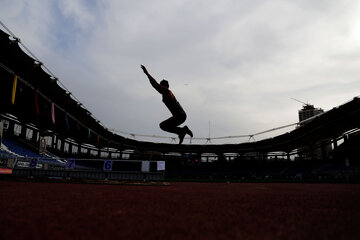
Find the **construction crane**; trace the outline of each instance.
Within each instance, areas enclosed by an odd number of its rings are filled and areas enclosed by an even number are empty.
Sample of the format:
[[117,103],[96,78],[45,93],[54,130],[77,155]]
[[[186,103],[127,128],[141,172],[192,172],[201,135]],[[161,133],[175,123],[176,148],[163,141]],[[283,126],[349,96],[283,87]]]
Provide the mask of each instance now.
[[303,107],[308,106],[312,106],[312,107],[314,106],[308,103],[306,103],[297,99],[293,98],[290,99],[292,99],[303,104],[305,106]]

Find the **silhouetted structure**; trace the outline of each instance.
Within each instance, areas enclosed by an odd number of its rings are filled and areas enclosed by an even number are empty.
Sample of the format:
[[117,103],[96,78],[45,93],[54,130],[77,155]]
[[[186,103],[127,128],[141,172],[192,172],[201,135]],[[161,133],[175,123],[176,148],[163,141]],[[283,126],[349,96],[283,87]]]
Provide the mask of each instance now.
[[[283,159],[287,161],[296,160],[314,159],[325,160],[336,158],[352,162],[359,158],[359,149],[354,147],[354,142],[358,142],[360,119],[360,99],[356,97],[347,103],[330,110],[313,118],[292,131],[275,137],[259,141],[236,144],[209,144],[205,145],[195,144],[188,145],[170,144],[138,141],[121,136],[110,131],[92,116],[80,103],[75,100],[70,93],[59,85],[57,80],[43,70],[40,63],[27,55],[19,46],[17,39],[12,39],[6,32],[0,31],[0,77],[1,81],[0,96],[0,114],[1,120],[4,124],[4,136],[10,138],[15,137],[25,140],[38,148],[40,143],[40,137],[45,137],[47,142],[47,149],[61,157],[79,157],[133,159],[135,155],[142,159],[160,158],[170,161],[180,161],[187,154],[191,163],[200,162],[209,162],[221,159],[220,163],[224,166],[228,162],[240,162],[244,160],[262,161]],[[331,151],[324,150],[331,144]],[[156,154],[145,154],[155,152]],[[15,75],[17,80],[15,85]]]
[[298,111],[299,115],[299,122],[301,122],[305,120],[318,115],[324,113],[324,110],[320,108],[315,108],[313,105],[309,104],[305,104],[302,109]]

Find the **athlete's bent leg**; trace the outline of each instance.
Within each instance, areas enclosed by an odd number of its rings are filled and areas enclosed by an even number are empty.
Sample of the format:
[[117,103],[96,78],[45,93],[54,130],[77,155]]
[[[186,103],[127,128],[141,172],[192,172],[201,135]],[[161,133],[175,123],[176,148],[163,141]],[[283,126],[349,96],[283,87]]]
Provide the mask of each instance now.
[[160,123],[160,125],[159,125],[162,130],[165,131],[176,134],[178,135],[180,140],[179,143],[181,144],[186,134],[187,133],[188,133],[187,129],[179,127],[178,126],[183,123],[186,119],[186,115],[181,115],[177,116],[173,116],[166,120]]
[[179,123],[178,119],[177,119],[174,117],[170,117],[170,118],[160,123],[159,125],[162,130],[165,131],[172,133],[178,134],[178,135],[182,133],[183,132],[183,128],[177,126],[181,124],[182,123]]

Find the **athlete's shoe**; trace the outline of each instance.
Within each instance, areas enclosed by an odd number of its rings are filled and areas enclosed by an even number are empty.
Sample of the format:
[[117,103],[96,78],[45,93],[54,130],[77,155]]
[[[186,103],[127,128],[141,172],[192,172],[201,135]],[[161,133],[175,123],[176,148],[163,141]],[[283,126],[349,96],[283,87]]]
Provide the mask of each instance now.
[[186,126],[184,126],[184,128],[182,129],[184,129],[186,134],[188,134],[192,139],[193,135],[193,134],[191,130]]
[[183,144],[182,143],[186,134],[185,130],[183,133],[179,134],[179,144]]

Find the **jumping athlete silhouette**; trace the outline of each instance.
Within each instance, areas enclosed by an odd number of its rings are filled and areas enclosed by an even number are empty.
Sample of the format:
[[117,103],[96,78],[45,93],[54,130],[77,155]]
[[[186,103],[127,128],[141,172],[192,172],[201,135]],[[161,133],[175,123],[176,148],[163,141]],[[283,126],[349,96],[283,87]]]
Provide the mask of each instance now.
[[141,65],[142,69],[147,76],[151,84],[162,96],[162,100],[172,114],[172,117],[160,123],[160,128],[165,131],[179,135],[179,145],[183,142],[185,135],[187,134],[193,137],[193,133],[187,126],[181,127],[178,126],[185,122],[186,118],[186,114],[185,112],[177,100],[172,92],[169,88],[169,84],[167,80],[163,79],[159,84],[148,72],[145,66]]

